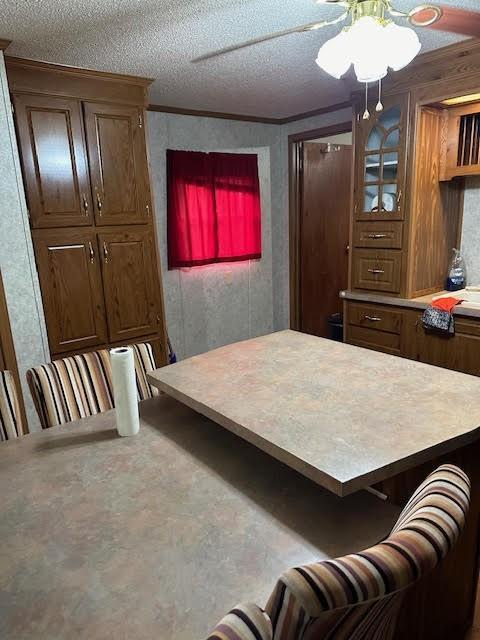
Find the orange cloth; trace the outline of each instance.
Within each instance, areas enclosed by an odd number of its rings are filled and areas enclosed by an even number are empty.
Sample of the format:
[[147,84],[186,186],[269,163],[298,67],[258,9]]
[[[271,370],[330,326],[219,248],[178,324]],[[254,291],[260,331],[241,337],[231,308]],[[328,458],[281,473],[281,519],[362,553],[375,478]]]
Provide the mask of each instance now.
[[451,313],[454,307],[462,303],[464,299],[459,299],[452,297],[447,297],[445,298],[440,298],[433,301],[431,306],[437,309]]

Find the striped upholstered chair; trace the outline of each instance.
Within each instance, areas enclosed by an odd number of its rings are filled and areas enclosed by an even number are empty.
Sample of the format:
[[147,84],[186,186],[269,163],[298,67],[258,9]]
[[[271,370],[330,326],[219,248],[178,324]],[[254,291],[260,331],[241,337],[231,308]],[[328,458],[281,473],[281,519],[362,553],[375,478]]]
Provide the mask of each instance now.
[[414,494],[400,516],[389,537],[378,545],[362,552],[289,570],[280,577],[264,611],[255,605],[238,606],[227,615],[210,635],[210,640],[391,640],[405,592],[411,586],[436,567],[455,543],[464,525],[470,502],[470,484],[467,476],[457,467],[445,464],[430,475]]
[[24,431],[16,385],[13,375],[11,371],[0,371],[0,442],[13,439],[23,435]]
[[[31,369],[27,371],[27,380],[42,427],[47,428],[68,423],[74,420],[106,411],[114,407],[111,366],[109,352],[105,349],[60,359]],[[152,347],[149,343],[133,344],[138,399],[143,400],[158,394],[158,390],[148,383],[147,374],[155,369],[155,364]]]

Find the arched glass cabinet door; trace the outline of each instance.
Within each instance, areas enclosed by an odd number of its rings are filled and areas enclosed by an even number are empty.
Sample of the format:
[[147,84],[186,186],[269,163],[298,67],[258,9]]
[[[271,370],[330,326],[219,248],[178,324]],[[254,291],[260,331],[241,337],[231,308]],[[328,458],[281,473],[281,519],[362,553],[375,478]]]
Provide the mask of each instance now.
[[408,111],[408,95],[391,97],[384,100],[384,111],[377,113],[374,106],[369,106],[371,115],[370,120],[359,119],[356,152],[357,164],[356,199],[355,211],[357,220],[382,220],[403,219],[403,198],[405,183],[405,165],[406,135]]

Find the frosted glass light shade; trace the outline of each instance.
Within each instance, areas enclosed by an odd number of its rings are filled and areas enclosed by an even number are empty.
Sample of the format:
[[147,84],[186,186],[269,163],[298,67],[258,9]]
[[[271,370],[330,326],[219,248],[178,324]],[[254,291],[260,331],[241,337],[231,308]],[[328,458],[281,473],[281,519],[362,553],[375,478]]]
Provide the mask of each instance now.
[[316,63],[330,75],[339,79],[347,72],[351,65],[352,61],[348,54],[349,45],[347,35],[345,31],[341,31],[338,35],[328,41],[320,48]]
[[396,72],[410,63],[420,51],[421,45],[417,35],[412,29],[399,26],[392,22],[385,24],[370,16],[365,16],[356,21],[351,27],[343,30],[336,36],[321,47],[316,61],[319,66],[335,78],[341,78],[353,64],[358,81],[368,83],[378,81],[387,75],[389,66]]
[[394,71],[398,71],[406,66],[414,59],[421,49],[421,44],[417,35],[412,29],[399,26],[391,21],[384,29],[386,52],[388,60],[388,64]]

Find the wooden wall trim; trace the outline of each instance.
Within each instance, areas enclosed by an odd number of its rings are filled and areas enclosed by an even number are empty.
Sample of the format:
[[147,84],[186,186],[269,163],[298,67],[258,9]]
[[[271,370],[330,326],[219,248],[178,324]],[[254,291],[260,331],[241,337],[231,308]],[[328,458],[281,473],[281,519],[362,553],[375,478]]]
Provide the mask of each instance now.
[[266,124],[281,125],[310,118],[316,116],[344,109],[352,106],[352,101],[346,101],[299,114],[283,118],[272,118],[248,115],[229,113],[207,111],[151,104],[146,108],[150,111],[175,114],[179,115],[214,118],[238,121],[253,122]]
[[6,50],[11,43],[13,41],[6,39],[0,39],[0,51],[2,51]]
[[10,90],[14,93],[31,93],[66,97],[99,102],[112,102],[116,104],[125,104],[146,107],[148,102],[147,95],[148,86],[152,83],[151,79],[71,67],[33,60],[24,59],[10,56],[5,56],[7,74]]

